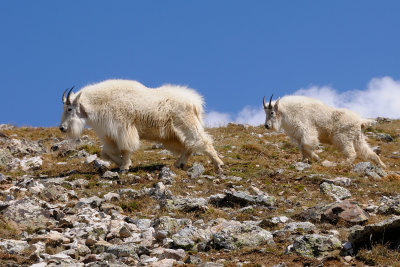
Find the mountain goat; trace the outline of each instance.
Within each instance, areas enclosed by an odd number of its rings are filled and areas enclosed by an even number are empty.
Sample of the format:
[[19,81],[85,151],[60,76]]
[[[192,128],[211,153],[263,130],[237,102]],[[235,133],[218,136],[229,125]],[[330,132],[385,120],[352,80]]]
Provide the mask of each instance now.
[[327,106],[318,100],[302,96],[286,96],[275,101],[274,105],[271,104],[272,95],[268,105],[266,105],[264,96],[263,104],[266,115],[265,127],[277,131],[281,129],[293,140],[297,143],[304,159],[312,159],[318,161],[319,157],[314,151],[317,147],[319,142],[331,144],[344,153],[347,158],[346,163],[352,163],[357,155],[367,160],[371,160],[385,168],[386,166],[368,145],[362,132],[362,129],[367,121],[362,119],[355,113],[346,109],[337,109]]
[[73,88],[70,88],[66,98],[65,95],[68,89],[62,95],[63,111],[59,128],[71,138],[79,138],[85,126],[89,125],[97,134],[103,145],[101,156],[116,163],[122,171],[127,171],[131,164],[130,156],[139,146],[139,138],[160,142],[168,149],[175,154],[181,154],[174,166],[181,168],[184,167],[189,156],[195,151],[205,152],[211,159],[216,169],[219,170],[223,164],[213,146],[211,137],[204,131],[202,118],[204,114],[202,97],[193,90],[181,86],[167,85],[153,89],[148,88],[136,81],[124,80],[108,80],[84,87],[75,94],[71,93]]

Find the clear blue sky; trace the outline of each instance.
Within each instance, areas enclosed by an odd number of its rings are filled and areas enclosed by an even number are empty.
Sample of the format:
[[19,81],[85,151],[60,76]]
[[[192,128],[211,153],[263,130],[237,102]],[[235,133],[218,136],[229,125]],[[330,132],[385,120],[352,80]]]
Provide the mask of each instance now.
[[123,78],[137,80],[149,87],[156,87],[166,83],[184,84],[196,89],[205,97],[208,111],[238,113],[245,105],[260,106],[263,95],[283,95],[311,85],[330,85],[340,91],[365,88],[372,77],[390,76],[397,81],[400,77],[400,1],[297,1],[192,1],[188,0],[176,1],[60,1],[0,1],[0,78],[1,84],[0,123],[33,126],[56,126],[59,122],[61,111],[61,95],[64,89],[73,85],[77,87],[111,78]]

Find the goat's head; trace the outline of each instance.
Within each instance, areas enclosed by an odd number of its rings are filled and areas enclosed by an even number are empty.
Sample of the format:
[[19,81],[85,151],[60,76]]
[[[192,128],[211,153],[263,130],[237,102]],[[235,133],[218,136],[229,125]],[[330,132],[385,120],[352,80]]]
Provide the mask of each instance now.
[[266,105],[265,100],[265,95],[263,99],[263,104],[264,110],[266,114],[266,120],[264,126],[268,129],[272,129],[278,131],[280,130],[281,120],[281,118],[280,113],[278,109],[279,101],[281,99],[278,99],[273,106],[272,103],[272,99],[273,95],[272,94],[268,105]]
[[[62,95],[63,111],[59,128],[61,131],[67,133],[68,137],[75,139],[79,138],[85,126],[87,116],[85,111],[83,107],[79,102],[80,97],[82,93],[77,93],[76,97],[72,91],[74,87],[70,89],[66,89]],[[64,96],[68,91],[67,97]]]

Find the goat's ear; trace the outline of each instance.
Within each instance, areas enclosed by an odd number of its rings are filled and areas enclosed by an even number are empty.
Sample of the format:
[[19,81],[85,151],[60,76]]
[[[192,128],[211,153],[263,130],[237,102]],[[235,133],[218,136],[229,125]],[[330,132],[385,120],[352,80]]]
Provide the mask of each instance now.
[[83,104],[81,103],[79,103],[79,110],[81,117],[86,118],[88,118],[88,116],[85,108]]
[[280,98],[278,98],[275,103],[274,106],[274,110],[277,111],[278,111],[278,109]]
[[73,106],[78,106],[79,101],[81,94],[82,93],[78,93],[74,99],[72,103]]

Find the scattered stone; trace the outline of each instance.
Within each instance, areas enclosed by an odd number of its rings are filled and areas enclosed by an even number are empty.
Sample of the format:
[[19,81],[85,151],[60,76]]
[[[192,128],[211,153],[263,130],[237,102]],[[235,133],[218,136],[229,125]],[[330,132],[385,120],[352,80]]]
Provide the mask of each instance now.
[[371,249],[371,246],[375,244],[384,244],[389,246],[389,248],[397,249],[400,244],[400,239],[398,238],[400,235],[400,216],[392,216],[387,219],[377,223],[364,226],[360,226],[358,225],[354,226],[350,229],[349,240],[355,253],[362,248],[366,248]]
[[293,250],[300,255],[305,257],[318,258],[324,257],[328,255],[333,251],[341,248],[341,243],[336,237],[320,235],[316,234],[309,234],[296,238],[293,244]]
[[356,164],[354,168],[352,170],[360,175],[362,175],[374,178],[375,179],[381,179],[381,177],[383,177],[387,176],[387,174],[382,168],[374,166],[369,162],[361,162],[357,164]]
[[311,167],[311,165],[307,163],[303,162],[297,162],[295,165],[295,169],[299,171],[302,171]]
[[27,158],[25,157],[20,161],[20,165],[22,169],[22,170],[26,171],[31,170],[35,170],[39,169],[42,165],[43,164],[43,160],[38,156],[34,157]]
[[30,197],[26,197],[22,199],[9,202],[9,206],[2,211],[2,217],[5,221],[19,229],[24,231],[29,229],[31,231],[33,230],[46,228],[48,224],[54,224],[55,222],[48,208],[39,201],[35,200]]
[[380,141],[393,142],[394,140],[394,139],[390,134],[382,133],[378,133],[377,135],[377,139],[382,140]]
[[337,165],[336,163],[326,160],[325,160],[321,162],[321,165],[325,167],[336,167]]
[[206,199],[202,198],[173,198],[175,199],[170,199],[162,201],[161,203],[161,207],[163,207],[167,210],[169,211],[173,211],[177,210],[185,212],[200,211],[204,211],[208,210],[207,202]]
[[346,200],[329,206],[322,214],[322,221],[327,221],[332,224],[336,224],[341,221],[351,225],[364,223],[368,220],[370,216],[366,212],[353,202]]
[[89,164],[93,162],[98,158],[97,155],[98,154],[93,154],[88,156],[87,156],[85,160],[85,164]]
[[275,208],[275,201],[276,201],[275,197],[264,194],[256,195],[251,195],[244,191],[234,191],[224,190],[225,195],[220,194],[216,195],[210,197],[209,201],[214,205],[224,207],[233,207],[238,204],[241,207],[245,207],[253,205],[261,205],[266,206],[270,208]]
[[332,196],[337,201],[352,197],[351,196],[351,194],[349,190],[345,188],[329,183],[325,182],[324,181],[321,185],[320,183],[320,189],[322,193]]
[[198,163],[194,163],[192,167],[188,169],[187,173],[192,179],[197,178],[204,173],[205,169],[204,166]]
[[102,178],[108,179],[112,180],[119,179],[119,176],[117,172],[107,171],[105,171],[102,176]]
[[384,196],[380,199],[380,203],[378,209],[378,213],[383,214],[391,214],[400,215],[400,193],[399,195],[392,197],[388,197]]
[[351,183],[351,179],[346,177],[337,177],[333,179],[324,179],[320,182],[322,183],[326,182],[327,183],[331,183],[340,186],[349,186]]
[[233,250],[242,247],[254,247],[265,244],[271,245],[274,244],[273,236],[270,232],[263,229],[251,222],[228,221],[221,219],[219,223],[211,228],[211,232],[213,235],[213,241],[216,248],[223,249]]

